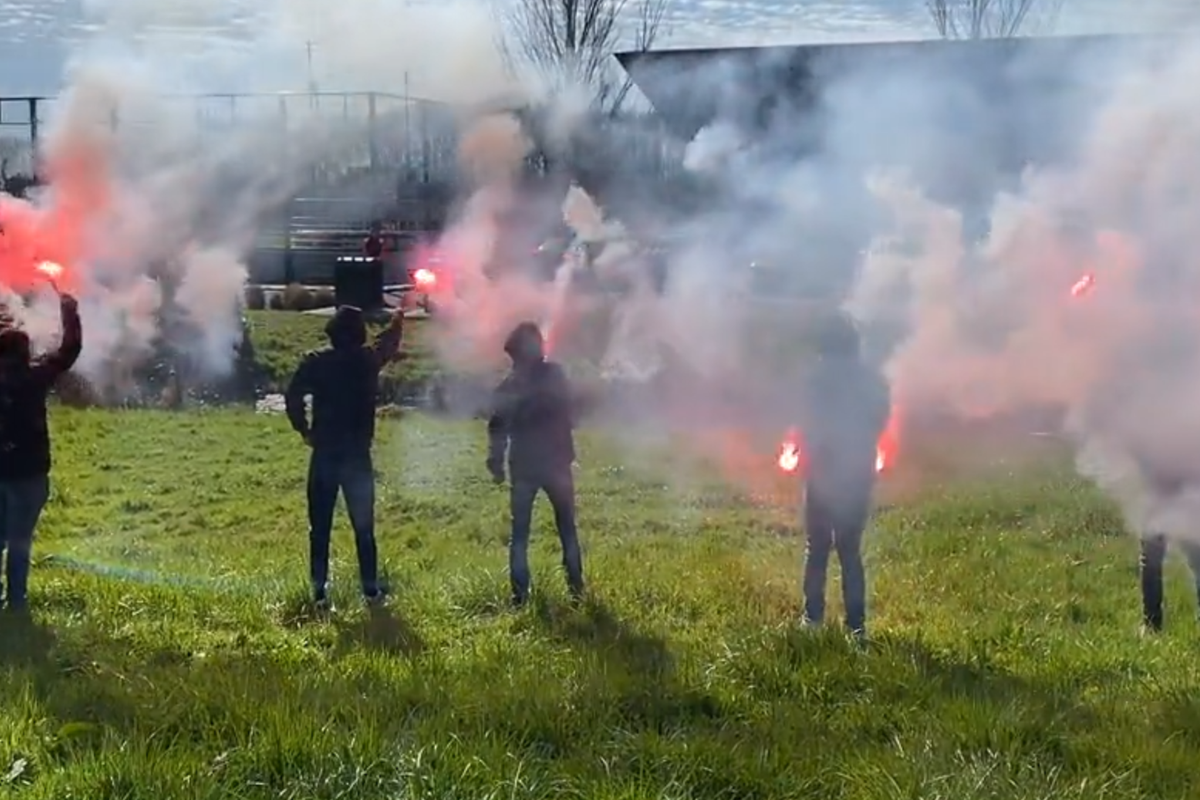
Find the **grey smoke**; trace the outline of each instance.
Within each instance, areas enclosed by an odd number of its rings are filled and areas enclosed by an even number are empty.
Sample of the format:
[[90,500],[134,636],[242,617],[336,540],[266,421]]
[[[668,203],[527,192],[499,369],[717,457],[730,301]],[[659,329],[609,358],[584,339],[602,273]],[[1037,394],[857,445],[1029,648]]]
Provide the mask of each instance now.
[[[280,114],[280,99],[241,97],[238,112],[186,97],[211,91],[305,90],[304,46],[319,30],[321,74],[348,90],[415,90],[463,103],[475,92],[495,90],[504,80],[489,34],[490,16],[482,5],[462,3],[432,9],[380,1],[369,8],[292,2],[254,6],[230,1],[205,5],[112,0],[87,5],[94,24],[89,38],[76,47],[46,134],[43,156],[54,179],[39,203],[47,208],[75,201],[88,221],[78,264],[68,265],[79,277],[86,343],[78,369],[101,388],[122,388],[133,365],[147,356],[160,336],[189,359],[202,378],[228,373],[240,335],[240,304],[247,273],[245,262],[264,218],[304,184],[315,165],[336,169],[361,163],[367,148],[367,108],[313,110],[293,101],[286,117]],[[28,306],[13,297],[10,302],[42,348],[53,343],[58,327],[43,298]],[[178,327],[163,326],[163,287],[155,279],[174,285]],[[242,20],[241,39],[211,36],[210,23],[216,18]],[[377,119],[381,134],[402,141],[404,130],[385,107]],[[371,24],[363,9],[398,24]],[[80,191],[96,189],[105,200],[79,199]]]

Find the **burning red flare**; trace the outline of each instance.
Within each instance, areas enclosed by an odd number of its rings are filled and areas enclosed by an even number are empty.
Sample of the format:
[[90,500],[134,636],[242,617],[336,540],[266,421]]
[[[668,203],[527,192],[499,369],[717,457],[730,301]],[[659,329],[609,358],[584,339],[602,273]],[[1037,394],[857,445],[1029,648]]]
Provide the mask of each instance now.
[[[878,441],[875,465],[876,473],[882,473],[894,464],[899,448],[899,414],[894,407],[891,412],[886,426]],[[779,469],[785,473],[792,474],[802,471],[804,459],[799,437],[795,431],[789,431],[780,446],[777,462]]]
[[437,275],[430,269],[423,267],[416,269],[413,276],[415,284],[418,289],[422,291],[428,291],[436,287],[437,281]]
[[450,283],[453,277],[446,269],[449,259],[445,249],[441,244],[434,242],[420,242],[412,248],[409,264],[413,282],[417,291],[428,294],[446,295],[452,293]]
[[785,440],[781,445],[778,461],[779,468],[786,473],[793,473],[798,471],[801,463],[801,451],[798,443],[794,441]]
[[52,261],[44,261],[37,265],[37,270],[44,275],[51,281],[57,281],[62,275],[64,271],[62,265]]
[[1078,298],[1090,292],[1095,284],[1095,275],[1092,273],[1086,273],[1077,280],[1072,286],[1070,292],[1072,297]]
[[899,451],[899,441],[900,415],[897,408],[893,407],[890,412],[887,424],[877,443],[876,471],[882,473],[893,465]]

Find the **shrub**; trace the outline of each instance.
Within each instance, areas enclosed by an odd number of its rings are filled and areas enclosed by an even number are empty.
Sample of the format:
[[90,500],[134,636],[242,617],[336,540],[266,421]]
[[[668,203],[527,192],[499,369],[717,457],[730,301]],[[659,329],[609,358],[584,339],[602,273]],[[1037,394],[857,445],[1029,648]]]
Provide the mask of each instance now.
[[266,308],[267,302],[266,294],[263,288],[257,285],[250,285],[246,287],[244,294],[244,300],[246,308],[250,310],[262,310]]
[[268,301],[267,305],[270,310],[285,310],[284,294],[277,292],[273,292],[268,295]]
[[307,311],[313,309],[315,297],[313,292],[307,288],[297,283],[292,283],[285,288],[283,294],[283,307],[288,310],[295,311]]
[[54,392],[64,405],[79,408],[87,408],[101,405],[101,398],[98,392],[85,378],[73,371],[68,371],[60,376],[54,386]]
[[313,308],[324,308],[331,307],[336,305],[336,295],[332,288],[324,287],[313,291]]

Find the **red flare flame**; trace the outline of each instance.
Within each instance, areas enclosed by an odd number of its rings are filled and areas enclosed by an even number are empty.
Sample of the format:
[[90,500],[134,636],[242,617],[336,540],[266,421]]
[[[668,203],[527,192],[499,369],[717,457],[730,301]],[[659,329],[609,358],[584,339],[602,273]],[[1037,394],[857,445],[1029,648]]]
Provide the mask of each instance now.
[[781,470],[786,473],[793,473],[798,471],[802,460],[802,456],[799,444],[797,442],[785,439],[780,448],[780,453],[778,459],[778,465]]
[[[899,414],[893,407],[886,426],[877,443],[875,467],[877,473],[883,473],[894,464],[899,448]],[[777,464],[782,473],[793,474],[802,472],[804,463],[804,454],[797,431],[789,431],[780,446]]]
[[433,289],[437,283],[437,275],[431,270],[422,266],[416,270],[413,275],[414,281],[417,288],[423,291],[427,291]]
[[1086,273],[1077,280],[1072,286],[1070,292],[1072,297],[1077,298],[1089,293],[1095,284],[1095,275],[1092,273]]

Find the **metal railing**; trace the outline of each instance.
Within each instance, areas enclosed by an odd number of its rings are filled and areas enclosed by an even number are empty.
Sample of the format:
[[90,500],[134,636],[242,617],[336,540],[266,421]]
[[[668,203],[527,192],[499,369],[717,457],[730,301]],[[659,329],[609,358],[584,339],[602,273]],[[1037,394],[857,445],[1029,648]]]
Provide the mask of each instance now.
[[[278,93],[221,93],[190,95],[159,95],[161,103],[117,105],[107,110],[107,118],[99,121],[118,127],[123,125],[152,126],[161,118],[163,107],[192,115],[201,134],[221,135],[246,122],[277,125],[284,130],[314,126],[336,127],[361,139],[361,145],[350,149],[362,151],[346,157],[371,170],[387,167],[402,167],[425,176],[440,173],[453,158],[454,123],[443,104],[425,98],[381,92],[282,92]],[[61,98],[50,96],[0,96],[0,138],[5,138],[9,157],[24,156],[24,161],[33,161]]]

